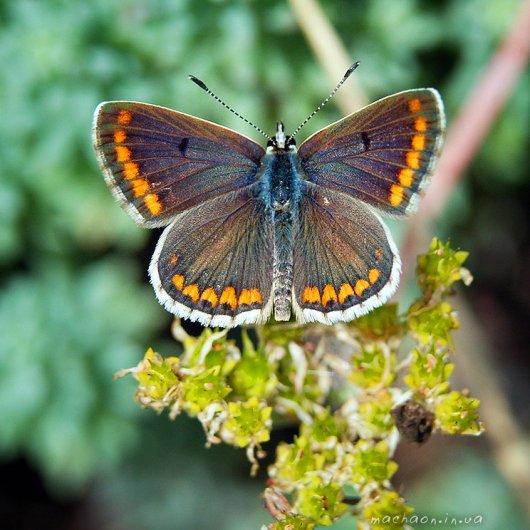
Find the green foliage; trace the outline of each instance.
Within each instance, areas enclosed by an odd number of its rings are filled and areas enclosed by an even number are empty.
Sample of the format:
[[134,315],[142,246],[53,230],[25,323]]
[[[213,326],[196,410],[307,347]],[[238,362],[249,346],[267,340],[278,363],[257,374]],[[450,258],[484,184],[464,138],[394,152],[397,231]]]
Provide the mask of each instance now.
[[[160,315],[148,289],[144,288],[132,295],[123,285],[136,279],[136,273],[127,263],[110,260],[104,263],[80,268],[76,272],[65,270],[58,264],[39,273],[29,280],[22,274],[13,278],[5,287],[0,303],[0,366],[0,451],[5,454],[23,451],[47,471],[48,479],[71,489],[80,488],[96,470],[102,471],[120,461],[134,446],[137,435],[136,418],[120,388],[113,384],[109,374],[135,358],[140,338],[153,329]],[[29,428],[33,436],[26,436]]]
[[374,502],[368,504],[363,513],[363,517],[364,521],[360,527],[361,529],[380,530],[397,529],[404,529],[408,516],[414,511],[411,507],[406,505],[396,492],[392,491],[382,491],[376,498]]
[[403,378],[404,382],[415,392],[421,394],[430,393],[434,395],[442,393],[446,393],[449,386],[448,381],[454,369],[454,365],[448,362],[444,352],[438,353],[436,348],[433,344],[429,353],[415,349],[412,353],[413,357],[410,366],[408,374]]
[[223,439],[239,447],[253,446],[268,441],[270,438],[271,419],[272,408],[267,406],[263,403],[259,403],[257,396],[252,396],[245,402],[228,402],[228,416],[226,421],[223,426]]
[[442,395],[437,401],[435,411],[437,417],[444,432],[451,434],[480,434],[483,429],[479,421],[477,411],[479,404],[479,400],[463,395],[456,391],[453,391],[448,394]]
[[[121,373],[132,373],[139,382],[136,398],[139,403],[158,412],[167,408],[172,418],[182,411],[197,417],[204,427],[209,442],[245,447],[255,473],[259,458],[265,456],[261,445],[269,440],[273,414],[288,421],[297,418],[300,423],[299,433],[292,443],[282,442],[277,446],[275,462],[269,467],[269,482],[278,499],[282,491],[291,495],[292,505],[279,511],[281,516],[268,528],[289,528],[284,522],[298,519],[299,528],[310,528],[314,525],[329,526],[349,512],[344,499],[346,490],[353,488],[359,495],[359,525],[369,525],[371,520],[384,521],[379,527],[403,528],[411,508],[391,489],[390,480],[398,466],[392,459],[399,431],[409,438],[425,441],[433,428],[447,434],[479,434],[483,429],[477,414],[478,401],[451,388],[449,378],[455,366],[448,361],[453,348],[451,332],[458,327],[457,315],[448,301],[456,281],[471,282],[471,274],[462,266],[468,255],[434,239],[427,253],[419,257],[417,274],[422,295],[400,316],[395,305],[385,306],[350,324],[331,327],[316,325],[271,324],[258,328],[258,345],[254,345],[243,330],[241,348],[227,337],[227,332],[206,330],[197,338],[188,336],[177,320],[173,329],[184,349],[181,357],[164,359],[150,349],[139,366]],[[414,423],[408,419],[406,426],[398,425],[392,409],[409,399],[418,405],[409,409],[424,416],[417,435],[413,432]],[[336,383],[329,378],[332,372],[336,373]],[[405,386],[398,384],[400,376]]]

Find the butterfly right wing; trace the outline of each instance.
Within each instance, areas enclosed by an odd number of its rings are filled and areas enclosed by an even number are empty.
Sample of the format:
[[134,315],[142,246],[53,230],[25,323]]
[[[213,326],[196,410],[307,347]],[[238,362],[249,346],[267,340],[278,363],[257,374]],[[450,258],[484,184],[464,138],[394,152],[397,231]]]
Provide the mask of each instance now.
[[443,103],[437,91],[433,89],[416,89],[401,92],[379,100],[317,132],[300,145],[298,152],[302,160],[302,166],[310,182],[345,193],[377,208],[384,213],[397,217],[409,215],[417,208],[419,199],[423,195],[440,152],[445,126]]
[[94,147],[107,183],[114,196],[138,225],[146,227],[166,226],[176,214],[203,202],[249,185],[255,182],[258,168],[264,152],[263,148],[248,138],[229,129],[201,119],[165,108],[141,103],[116,101],[100,103],[95,112],[93,134]]
[[373,208],[346,194],[304,181],[295,224],[293,262],[293,286],[292,301],[297,320],[302,323],[317,322],[328,324],[350,321],[385,303],[397,288],[401,266],[400,258],[390,233]]

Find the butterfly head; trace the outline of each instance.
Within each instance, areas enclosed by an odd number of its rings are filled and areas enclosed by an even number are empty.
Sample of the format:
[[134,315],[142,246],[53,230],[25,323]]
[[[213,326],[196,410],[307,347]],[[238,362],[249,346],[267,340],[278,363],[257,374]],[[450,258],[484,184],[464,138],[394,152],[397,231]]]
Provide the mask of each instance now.
[[267,150],[272,152],[277,151],[296,151],[296,142],[293,137],[285,134],[284,126],[282,122],[277,122],[277,129],[274,138],[270,139],[267,144]]

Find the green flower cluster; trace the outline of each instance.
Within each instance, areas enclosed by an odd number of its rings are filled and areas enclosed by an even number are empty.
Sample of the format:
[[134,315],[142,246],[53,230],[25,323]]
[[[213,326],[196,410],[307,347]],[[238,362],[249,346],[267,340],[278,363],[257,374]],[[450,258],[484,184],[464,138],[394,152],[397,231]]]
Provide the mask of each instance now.
[[139,404],[159,412],[167,410],[173,419],[182,411],[202,422],[209,443],[225,443],[246,449],[254,473],[263,454],[262,444],[269,440],[273,421],[299,424],[299,432],[292,442],[281,442],[276,449],[276,459],[268,469],[269,485],[264,495],[266,507],[275,520],[267,528],[271,530],[314,529],[317,525],[328,526],[347,514],[356,516],[359,528],[404,528],[407,517],[413,510],[393,488],[390,481],[398,466],[392,459],[399,438],[424,443],[434,430],[450,434],[479,434],[483,429],[477,415],[478,400],[451,389],[449,379],[454,367],[448,360],[454,348],[451,334],[459,325],[457,315],[448,301],[455,282],[470,283],[471,275],[463,266],[467,253],[455,250],[435,239],[427,253],[419,258],[417,272],[421,295],[403,315],[395,304],[388,304],[351,323],[328,327],[320,325],[272,324],[256,328],[256,340],[251,340],[247,331],[242,329],[240,343],[227,338],[227,332],[207,329],[197,338],[189,336],[176,320],[172,331],[184,349],[180,356],[164,358],[150,349],[138,366],[120,373],[132,373],[139,382],[136,397]]

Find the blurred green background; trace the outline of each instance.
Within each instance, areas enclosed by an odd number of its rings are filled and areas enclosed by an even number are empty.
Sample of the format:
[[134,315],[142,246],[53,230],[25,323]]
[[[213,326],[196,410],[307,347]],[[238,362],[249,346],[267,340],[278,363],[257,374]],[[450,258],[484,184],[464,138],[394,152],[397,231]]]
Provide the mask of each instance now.
[[[1,462],[0,527],[11,529],[189,529],[248,530],[268,521],[259,496],[266,474],[250,480],[244,452],[220,446],[205,451],[203,434],[196,423],[180,417],[175,423],[140,410],[133,401],[133,381],[112,381],[113,372],[136,364],[151,344],[166,356],[177,352],[169,334],[170,316],[158,306],[147,280],[147,264],[160,231],[141,231],[113,201],[98,169],[91,143],[92,111],[101,100],[135,100],[163,105],[231,127],[262,142],[262,138],[187,80],[188,72],[198,76],[241,113],[269,132],[280,117],[290,130],[301,122],[332,88],[300,30],[287,1],[99,0],[0,0],[0,270],[0,456]],[[434,231],[471,252],[469,265],[477,280],[464,295],[484,325],[484,337],[498,354],[494,361],[518,423],[530,426],[529,402],[530,232],[530,148],[530,76],[526,70]],[[343,1],[321,0],[321,6],[353,60],[363,61],[355,76],[370,100],[417,86],[438,87],[446,103],[449,123],[516,15],[518,0],[365,0]],[[525,528],[522,510],[492,462],[486,436],[479,440],[440,439],[403,453],[398,484],[419,513],[484,514],[483,528]],[[332,102],[303,130],[298,141],[341,115]],[[278,432],[276,441],[293,433]],[[353,528],[351,519],[339,528]]]

